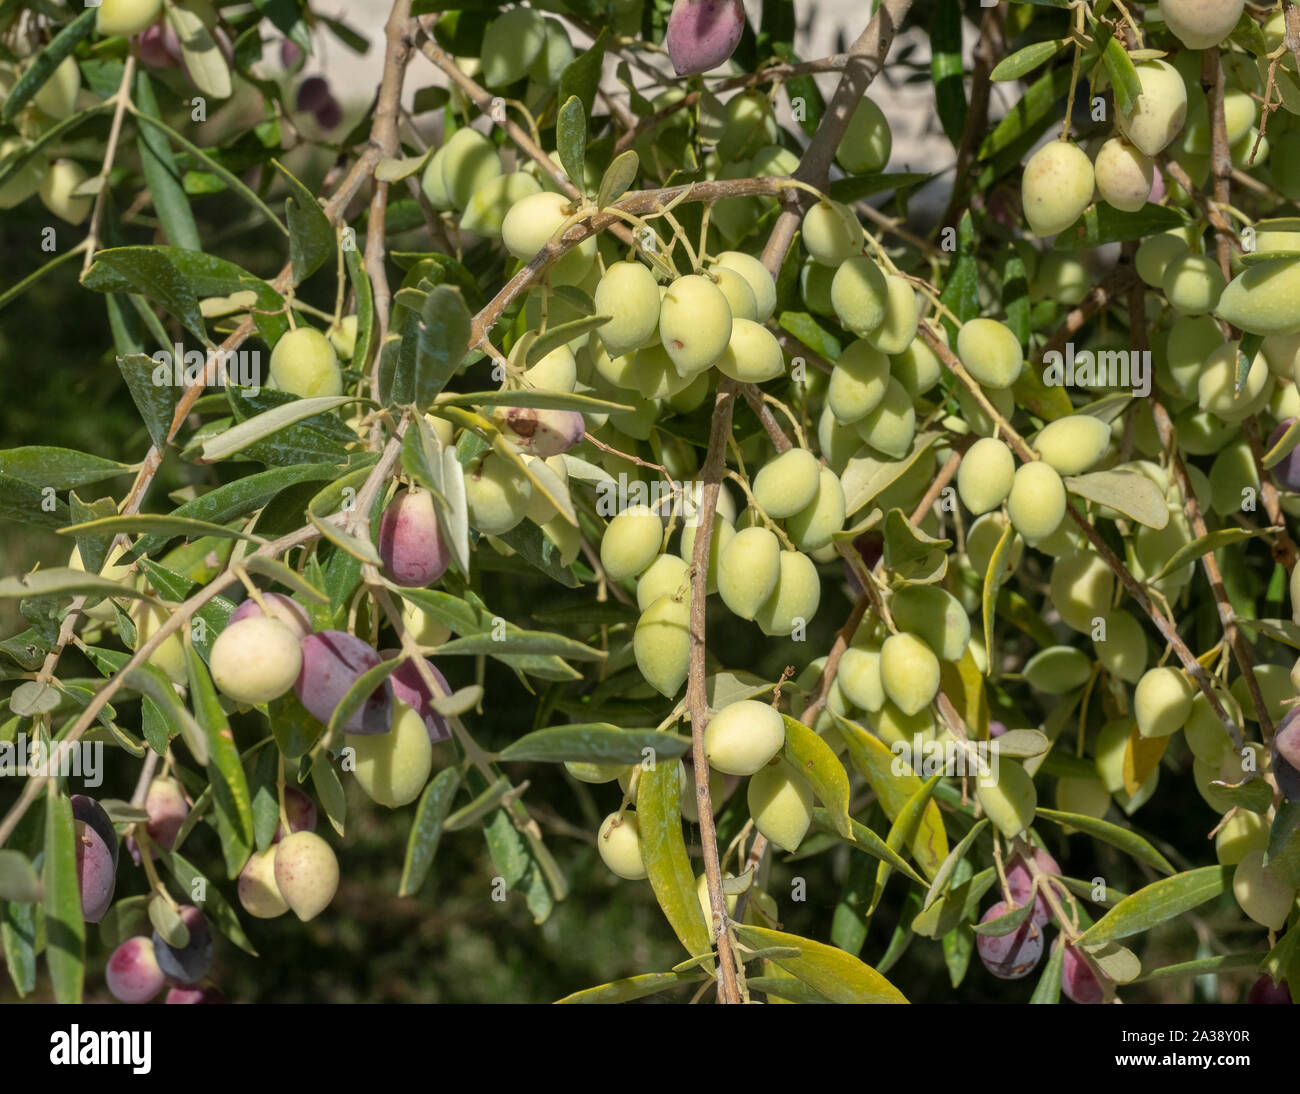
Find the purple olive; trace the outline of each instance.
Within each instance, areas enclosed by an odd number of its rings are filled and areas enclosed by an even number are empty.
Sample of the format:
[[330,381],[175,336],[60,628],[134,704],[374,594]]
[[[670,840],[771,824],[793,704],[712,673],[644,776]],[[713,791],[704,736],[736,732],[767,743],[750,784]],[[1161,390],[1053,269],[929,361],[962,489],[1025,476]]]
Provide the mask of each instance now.
[[1062,965],[1061,988],[1066,997],[1077,1003],[1084,1004],[1097,1004],[1103,1002],[1106,994],[1103,986],[1092,968],[1073,946],[1065,945]]
[[136,54],[145,65],[154,68],[179,68],[181,61],[181,49],[177,33],[164,21],[152,25],[137,35],[134,40]]
[[177,780],[170,778],[157,778],[152,781],[147,793],[144,807],[149,816],[146,829],[153,842],[168,850],[173,848],[178,834],[188,815],[189,809],[182,787]]
[[[305,708],[322,723],[327,724],[341,700],[361,675],[378,665],[382,659],[374,649],[360,639],[342,631],[325,631],[309,635],[302,640],[302,667],[294,690]],[[349,718],[342,728],[345,733],[366,735],[387,733],[391,728],[392,686],[385,680]]]
[[1007,728],[1004,723],[994,720],[990,720],[988,727],[990,739],[996,739],[1007,733]]
[[[449,739],[451,735],[450,728],[444,717],[434,709],[432,703],[434,696],[425,683],[414,661],[407,660],[390,676],[395,697],[418,712],[425,723],[431,742],[436,743]],[[449,695],[451,690],[445,678],[432,662],[426,659],[426,663],[441,686],[445,695]],[[401,651],[391,650],[381,652],[381,657],[386,660],[399,656]]]
[[[976,934],[977,952],[986,969],[996,977],[1008,980],[1020,979],[1032,972],[1042,957],[1044,946],[1043,932],[1032,916],[1010,934],[999,936]],[[1014,910],[1006,902],[998,902],[988,909],[981,918],[981,924],[1001,917]]]
[[314,110],[315,118],[319,126],[324,130],[332,130],[337,128],[342,124],[344,116],[342,105],[332,96]]
[[450,561],[450,554],[439,528],[431,494],[424,490],[404,490],[397,493],[384,510],[379,529],[378,548],[386,576],[399,585],[410,587],[425,587],[437,580],[445,573]]
[[1292,1000],[1287,982],[1285,981],[1275,984],[1271,976],[1265,974],[1251,986],[1246,998],[1247,1004],[1262,1005],[1292,1004]]
[[302,48],[290,39],[281,40],[280,49],[280,61],[283,68],[288,69],[295,69],[303,59],[304,55]]
[[227,997],[215,988],[207,987],[192,988],[188,987],[172,987],[168,992],[164,1004],[229,1004]]
[[[300,640],[312,632],[311,618],[303,606],[286,595],[278,593],[261,593],[262,600],[271,616],[288,626]],[[242,602],[231,616],[228,626],[246,618],[261,616],[266,614],[256,600],[250,597]]]
[[150,937],[136,936],[125,940],[110,956],[106,969],[106,984],[112,995],[123,1003],[134,1004],[147,1003],[158,995],[164,986],[164,975],[156,959],[154,945]]
[[665,46],[678,76],[704,73],[725,62],[736,49],[745,27],[745,13],[741,0],[675,0],[666,27]]
[[[1016,906],[1022,906],[1033,890],[1033,875],[1024,859],[1017,855],[1007,863],[1006,876],[1011,902]],[[1060,876],[1061,868],[1054,858],[1044,850],[1035,848],[1033,859],[1040,871],[1051,876]],[[1051,918],[1051,910],[1040,890],[1035,899],[1035,907],[1030,919],[1038,926],[1044,926]]]
[[327,79],[320,76],[310,76],[303,80],[297,91],[296,102],[298,110],[304,112],[314,112],[326,103],[332,98]]
[[190,939],[186,946],[177,948],[168,944],[156,930],[153,934],[152,941],[158,966],[169,979],[185,984],[193,984],[202,979],[210,969],[212,957],[212,936],[207,920],[194,905],[182,905],[179,910],[180,918],[190,933]]
[[[315,804],[307,794],[295,787],[286,786],[284,792],[285,811],[288,817],[290,832],[310,831],[314,832],[317,824],[317,810]],[[277,828],[272,842],[278,842],[284,838],[283,822]]]
[[115,889],[115,879],[118,857],[117,837],[107,814],[96,800],[83,795],[73,795],[70,799],[74,818],[76,866],[80,892],[83,918],[86,922],[97,923],[103,918],[112,902]]

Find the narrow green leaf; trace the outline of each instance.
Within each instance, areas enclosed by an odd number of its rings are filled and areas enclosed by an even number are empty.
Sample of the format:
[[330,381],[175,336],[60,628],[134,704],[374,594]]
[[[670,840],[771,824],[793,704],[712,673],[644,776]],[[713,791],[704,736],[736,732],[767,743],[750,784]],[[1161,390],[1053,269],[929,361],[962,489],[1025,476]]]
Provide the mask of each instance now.
[[736,925],[736,933],[744,944],[753,948],[780,946],[800,950],[799,957],[773,957],[774,963],[798,978],[832,1003],[908,1003],[907,999],[889,980],[857,958],[838,949],[806,938],[757,926]]
[[662,972],[637,975],[576,992],[557,1000],[555,1004],[610,1004],[633,1001],[664,992],[686,984],[700,984],[707,978],[701,973],[692,974],[671,972]]
[[849,811],[850,790],[848,776],[840,760],[822,738],[807,726],[787,715],[782,715],[786,733],[783,754],[790,766],[807,780],[817,797],[826,808],[827,814],[834,828],[841,837],[852,841],[853,833]]
[[570,95],[560,108],[556,125],[556,138],[559,157],[569,177],[581,191],[585,172],[585,161],[587,142],[587,111],[578,95]]
[[76,832],[70,800],[61,792],[52,789],[47,795],[44,852],[42,869],[44,894],[46,953],[56,1000],[61,1003],[81,1003],[84,979],[85,926],[82,914],[77,867]]
[[655,760],[680,758],[690,749],[689,739],[649,730],[625,730],[604,722],[582,725],[557,726],[532,732],[515,741],[499,753],[495,759],[504,762],[589,762],[607,764],[635,764],[643,762],[646,750],[652,750]]
[[418,891],[423,884],[432,866],[442,832],[443,824],[460,784],[460,768],[450,767],[439,772],[422,793],[408,837],[405,859],[398,895],[409,896]]
[[1155,882],[1123,899],[1083,934],[1081,943],[1093,944],[1138,934],[1219,896],[1231,887],[1233,867],[1211,866],[1191,870]]
[[[678,938],[689,953],[698,956],[709,953],[713,947],[711,924],[706,924],[698,895],[696,877],[686,850],[679,809],[680,789],[676,761],[641,769],[637,795],[637,809],[634,817],[639,829],[642,856],[655,897]],[[624,823],[633,823],[633,815],[625,815]]]

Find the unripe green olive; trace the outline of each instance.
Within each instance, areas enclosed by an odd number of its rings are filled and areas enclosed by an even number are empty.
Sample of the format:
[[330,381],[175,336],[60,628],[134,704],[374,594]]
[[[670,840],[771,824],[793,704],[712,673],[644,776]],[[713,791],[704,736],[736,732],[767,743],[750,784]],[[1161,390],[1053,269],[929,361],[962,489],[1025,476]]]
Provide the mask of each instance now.
[[594,297],[597,314],[611,316],[611,320],[598,329],[598,334],[610,356],[614,357],[631,352],[647,344],[658,327],[660,316],[660,298],[659,287],[649,269],[639,262],[623,261],[608,266],[597,287]]
[[849,174],[858,175],[882,171],[888,163],[892,149],[892,135],[888,120],[879,106],[872,100],[864,96],[858,102],[841,139],[835,155],[837,161]]
[[441,147],[429,158],[421,177],[421,188],[426,198],[434,209],[440,211],[449,211],[455,207],[444,183],[443,170],[449,142]]
[[1242,752],[1233,747],[1226,749],[1219,765],[1209,765],[1198,759],[1193,762],[1193,780],[1198,792],[1210,807],[1220,813],[1226,813],[1235,803],[1230,794],[1220,787],[1211,784],[1217,781],[1233,787],[1264,770],[1268,755],[1262,744],[1258,742],[1248,742]]
[[1003,324],[991,319],[974,319],[963,325],[958,333],[957,353],[967,370],[983,387],[999,389],[1011,387],[1023,370],[1024,358],[1022,347],[1013,332]]
[[866,443],[877,451],[892,459],[901,459],[910,451],[915,434],[916,424],[915,410],[911,398],[903,387],[891,377],[882,400],[863,418],[854,423],[854,428]]
[[96,16],[96,29],[99,34],[107,36],[132,36],[144,30],[157,20],[163,9],[163,0],[101,0]]
[[396,808],[415,800],[424,788],[432,768],[432,746],[425,722],[418,711],[399,700],[394,700],[392,726],[387,734],[347,735],[345,741],[355,752],[356,764],[354,773],[358,783],[370,798],[380,804]]
[[713,269],[724,268],[731,269],[743,277],[754,295],[757,313],[753,318],[760,323],[766,322],[774,313],[777,301],[775,281],[761,261],[750,255],[736,251],[725,251],[718,255]]
[[716,266],[710,269],[710,274],[726,299],[733,318],[754,321],[757,316],[757,303],[750,285],[737,271],[724,267]]
[[769,516],[780,519],[791,516],[811,503],[817,495],[820,466],[815,456],[806,449],[792,448],[777,457],[761,469],[754,478],[753,489],[755,500]]
[[73,192],[89,178],[88,174],[81,165],[71,160],[61,159],[51,163],[40,183],[39,194],[42,202],[51,213],[70,224],[81,224],[90,213],[93,203],[93,198],[74,196]]
[[566,394],[574,392],[577,382],[577,366],[575,354],[568,344],[563,344],[550,351],[523,373],[524,384],[529,388]]
[[836,315],[844,326],[863,337],[881,325],[885,319],[889,297],[889,288],[885,276],[876,263],[869,256],[857,255],[844,261],[835,272],[831,287],[831,301]]
[[1160,14],[1169,30],[1189,49],[1201,50],[1218,46],[1233,32],[1244,10],[1245,0],[1159,0]]
[[622,774],[626,766],[621,764],[603,764],[590,762],[568,761],[564,765],[570,775],[582,782],[590,784],[602,784],[612,782]]
[[[6,182],[0,185],[0,210],[13,208],[38,192],[47,167],[47,161],[40,154],[35,154]],[[8,161],[10,157],[19,155],[24,149],[24,142],[16,137],[0,141],[0,164]]]
[[1034,439],[1033,446],[1045,462],[1061,476],[1079,475],[1093,468],[1104,456],[1110,444],[1111,434],[1109,426],[1100,419],[1087,414],[1074,414],[1049,423]]
[[252,705],[268,702],[287,692],[297,679],[303,661],[298,636],[280,620],[264,615],[247,617],[229,625],[219,634],[211,649],[209,665],[214,683],[222,693],[241,703]]
[[1083,685],[1091,674],[1092,666],[1087,656],[1080,650],[1071,646],[1047,646],[1033,655],[1024,666],[1023,674],[1026,681],[1034,690],[1050,695],[1063,695]]
[[339,877],[338,861],[329,845],[313,831],[292,832],[277,845],[274,868],[276,885],[285,901],[298,918],[305,922],[314,918],[330,904],[337,890]]
[[601,563],[610,579],[617,581],[640,575],[659,554],[663,536],[663,524],[661,518],[646,505],[633,505],[614,517],[604,532],[600,547]]
[[759,383],[779,377],[785,373],[785,360],[779,344],[773,333],[760,323],[736,317],[732,322],[729,338],[722,354],[713,362],[724,375],[744,383]]
[[[477,131],[467,126],[455,131],[441,150],[441,189],[434,187],[434,196],[444,195],[456,209],[466,209],[477,192],[485,188],[495,179],[502,175],[502,164],[496,147],[490,139]],[[536,252],[536,247],[533,252],[521,257],[531,258]],[[501,223],[510,212],[505,211]]]
[[1000,506],[1011,492],[1015,474],[1015,460],[1009,448],[1002,440],[986,437],[976,441],[963,456],[957,472],[957,488],[961,501],[972,514],[978,515],[986,513]]
[[806,307],[812,313],[825,316],[831,316],[835,314],[831,291],[836,269],[822,264],[808,257],[800,269],[800,286],[801,296]]
[[1098,775],[1109,792],[1116,794],[1124,790],[1123,770],[1125,757],[1134,726],[1131,718],[1113,720],[1105,724],[1099,732],[1093,747],[1094,762]]
[[500,236],[504,219],[510,208],[525,198],[542,191],[542,187],[532,175],[521,171],[499,174],[489,179],[471,193],[464,207],[460,222],[461,229],[489,238],[496,238]]
[[[896,625],[902,630],[921,639],[940,660],[954,662],[959,661],[969,645],[971,634],[970,618],[958,600],[939,585],[910,585],[898,589],[891,602],[891,611]],[[897,703],[902,709],[907,710],[905,704]]]
[[1226,286],[1226,281],[1217,264],[1205,255],[1189,254],[1172,259],[1166,267],[1162,287],[1170,305],[1182,314],[1191,316],[1204,315],[1214,311]]
[[1183,234],[1176,232],[1167,232],[1150,236],[1141,242],[1135,256],[1135,267],[1140,277],[1148,286],[1158,289],[1162,287],[1166,269],[1171,261],[1188,253],[1189,249],[1187,241]]
[[940,678],[940,668],[938,659],[933,651],[924,641],[912,634],[900,633],[888,637],[881,647],[880,662],[881,681],[886,695],[904,715],[914,715],[930,704],[938,693]]
[[844,651],[837,669],[836,682],[844,696],[855,706],[870,713],[880,712],[886,698],[881,677],[879,651],[851,647]]
[[684,595],[689,587],[689,564],[678,556],[664,553],[657,558],[641,573],[637,583],[637,597],[638,609],[643,612],[662,596]]
[[1154,180],[1154,164],[1152,160],[1127,141],[1120,138],[1112,138],[1106,142],[1098,152],[1094,167],[1097,188],[1104,200],[1113,207],[1122,211],[1134,212],[1143,208],[1148,201]]
[[769,704],[754,700],[739,700],[724,707],[711,717],[705,729],[703,741],[706,757],[711,767],[726,774],[745,776],[760,771],[781,751],[785,740],[785,728],[781,715]]
[[358,328],[358,316],[353,314],[342,317],[337,324],[332,326],[327,332],[327,336],[337,355],[341,359],[350,361],[354,354]]
[[1094,189],[1094,172],[1092,163],[1084,152],[1071,142],[1055,140],[1049,143],[1034,154],[1025,166],[1022,181],[1022,203],[1026,217],[1034,234],[1040,236],[1055,235],[1074,224],[1091,203]]
[[806,780],[782,760],[751,775],[747,791],[747,802],[750,814],[758,831],[778,848],[791,852],[796,851],[811,825],[814,803],[813,793]]
[[801,624],[807,624],[815,615],[820,602],[821,584],[815,565],[807,555],[796,551],[781,551],[780,571],[775,589],[759,610],[754,619],[767,636],[788,636]]
[[338,395],[342,393],[342,376],[334,347],[325,335],[312,327],[300,327],[283,335],[277,342],[271,354],[270,377],[274,386],[281,390],[303,398]]
[[837,421],[846,425],[857,422],[878,406],[885,396],[891,378],[889,359],[864,340],[857,340],[846,347],[833,368],[827,390],[827,404]]
[[74,57],[68,56],[57,66],[43,85],[34,95],[32,101],[44,113],[57,120],[63,120],[71,116],[75,110],[77,96],[81,88],[81,74]]
[[910,282],[903,278],[893,275],[885,275],[886,293],[884,315],[880,323],[874,328],[866,332],[865,338],[881,352],[891,355],[902,353],[915,339],[919,320],[919,308],[916,291]]
[[[713,924],[713,913],[709,895],[706,874],[701,874],[696,881],[697,895],[706,923]],[[739,898],[739,894],[729,895],[724,893],[724,903],[729,916],[734,914]],[[728,872],[723,874],[724,881],[735,877]]]
[[634,810],[628,809],[623,811],[621,816],[617,813],[610,813],[602,823],[598,832],[597,845],[601,859],[610,870],[619,877],[628,880],[638,880],[648,877],[642,854],[638,819]]
[[1035,269],[1030,282],[1030,301],[1049,300],[1071,307],[1078,305],[1090,293],[1093,283],[1092,275],[1083,262],[1069,253],[1052,250],[1041,255],[1035,264]]
[[668,288],[660,308],[659,331],[663,346],[680,373],[689,376],[706,369],[721,357],[732,336],[733,318],[725,296],[711,280],[700,275],[692,274],[676,279]]
[[817,430],[819,450],[830,468],[842,474],[850,459],[857,455],[863,447],[863,442],[851,425],[841,424],[836,418],[829,405],[825,405],[819,417]]
[[536,11],[529,8],[515,8],[504,13],[489,23],[483,38],[481,53],[483,84],[490,89],[502,88],[514,83],[525,75],[541,54],[546,42],[546,28],[544,18]]
[[1007,503],[1008,514],[1014,527],[1031,544],[1048,536],[1058,528],[1065,516],[1066,504],[1065,490],[1059,474],[1043,461],[1024,464],[1017,469]]
[[[1289,670],[1286,665],[1264,664],[1255,667],[1254,676],[1270,720],[1277,723],[1288,713],[1295,698],[1295,691],[1291,683]],[[1254,722],[1258,720],[1255,704],[1244,676],[1239,676],[1231,685],[1230,694],[1244,712],[1246,717]]]
[[819,467],[817,495],[805,507],[786,520],[786,529],[792,541],[800,550],[812,552],[832,547],[833,536],[843,528],[846,512],[846,501],[840,478],[828,467]]
[[1233,876],[1233,894],[1242,910],[1249,918],[1273,931],[1281,930],[1286,924],[1289,914],[1295,903],[1295,889],[1282,880],[1273,869],[1264,864],[1265,852],[1261,850],[1247,851],[1236,867]]
[[1215,837],[1216,857],[1221,865],[1238,866],[1249,853],[1266,853],[1269,841],[1269,824],[1263,816],[1240,808],[1221,827]]
[[[524,198],[511,207],[502,222],[502,241],[511,254],[523,261],[531,261],[548,242],[570,215],[571,201],[566,195],[544,191]],[[595,238],[591,237],[580,244],[578,250],[586,249],[589,256],[595,259]]]
[[688,599],[662,596],[641,614],[635,627],[633,645],[635,659],[642,676],[662,694],[670,698],[676,696],[687,676],[690,644]]
[[275,860],[279,844],[273,844],[262,852],[253,851],[240,874],[237,885],[237,895],[242,906],[253,917],[266,919],[275,918],[290,910],[275,881]]
[[[168,636],[148,658],[148,663],[163,671],[173,683],[183,685],[188,683],[187,661],[184,646],[178,634],[174,632]],[[166,608],[140,600],[131,608],[131,617],[136,627],[136,650],[140,649],[169,618],[170,614]]]
[[1138,682],[1133,696],[1133,709],[1141,735],[1149,738],[1170,736],[1184,726],[1190,714],[1195,688],[1182,671],[1168,666],[1149,670]]
[[1148,659],[1148,647],[1146,637],[1139,622],[1127,611],[1118,608],[1106,615],[1104,639],[1094,638],[1094,648],[1097,658],[1109,673],[1126,683],[1136,684],[1146,670]]
[[1058,779],[1055,798],[1057,810],[1083,816],[1090,816],[1100,819],[1105,817],[1111,804],[1110,793],[1097,776],[1064,776]]
[[[706,589],[709,594],[717,591],[718,570],[720,557],[736,533],[734,526],[718,511],[714,516],[707,563]],[[683,526],[680,544],[680,555],[688,564],[692,561],[698,520],[694,515]]]
[[891,747],[900,742],[911,747],[916,740],[929,741],[934,739],[936,727],[932,711],[928,707],[910,715],[906,715],[891,701],[886,700],[880,710],[868,718],[868,724],[877,737]]
[[1245,497],[1257,497],[1261,485],[1256,464],[1248,442],[1244,441],[1221,450],[1215,458],[1209,478],[1211,489],[1211,508],[1217,513],[1226,517],[1242,512]]
[[1201,408],[1226,422],[1236,422],[1249,415],[1266,401],[1272,389],[1273,379],[1261,354],[1256,355],[1247,372],[1246,379],[1240,390],[1236,389],[1237,364],[1241,345],[1236,342],[1226,342],[1214,349],[1207,357],[1197,383],[1198,402]]
[[1114,574],[1101,558],[1094,554],[1074,554],[1060,558],[1054,565],[1050,578],[1051,601],[1064,623],[1072,629],[1085,634],[1093,630],[1094,618],[1106,616],[1114,594]]
[[1300,262],[1293,258],[1279,258],[1258,263],[1248,268],[1230,282],[1221,295],[1216,312],[1217,316],[1248,333],[1264,335],[1287,334],[1300,329]]
[[471,525],[486,535],[501,535],[513,528],[523,520],[532,498],[532,484],[525,474],[510,461],[494,452],[489,452],[465,477],[466,498]]
[[[1232,742],[1223,723],[1203,693],[1198,691],[1192,702],[1185,726],[1185,739],[1195,758],[1217,771],[1232,747]],[[1237,725],[1241,722],[1240,706],[1229,696],[1215,691],[1227,713],[1235,718]]]
[[1153,158],[1166,148],[1182,130],[1186,118],[1188,101],[1186,88],[1178,71],[1165,61],[1155,60],[1140,63],[1136,67],[1141,93],[1129,112],[1117,109],[1116,122],[1122,133],[1145,155]]
[[[982,580],[987,573],[995,549],[1007,525],[1007,519],[1001,512],[992,511],[978,519],[972,524],[966,538],[967,556],[972,570]],[[1024,542],[1018,535],[1013,534],[1010,550],[1007,557],[1004,572],[1015,572],[1023,558]]]
[[739,530],[721,552],[718,570],[718,590],[726,606],[740,618],[752,620],[775,589],[780,573],[780,544],[775,534],[766,528],[757,526]]
[[824,265],[836,267],[860,253],[864,244],[865,236],[862,226],[851,209],[834,200],[823,200],[812,206],[805,215],[802,224],[802,239],[805,247],[814,260]]
[[1033,780],[1020,763],[1004,758],[988,774],[977,777],[977,797],[986,814],[998,830],[1007,838],[1012,838],[1027,829],[1032,823],[1036,812],[1037,796]]
[[402,607],[401,618],[403,626],[414,642],[422,648],[440,645],[450,637],[450,628],[412,602],[404,601]]
[[[892,358],[891,369],[892,374],[914,398],[926,393],[937,383],[943,371],[943,365],[939,357],[921,337],[913,339],[903,351]],[[944,346],[948,344],[947,329],[939,325],[937,331]]]

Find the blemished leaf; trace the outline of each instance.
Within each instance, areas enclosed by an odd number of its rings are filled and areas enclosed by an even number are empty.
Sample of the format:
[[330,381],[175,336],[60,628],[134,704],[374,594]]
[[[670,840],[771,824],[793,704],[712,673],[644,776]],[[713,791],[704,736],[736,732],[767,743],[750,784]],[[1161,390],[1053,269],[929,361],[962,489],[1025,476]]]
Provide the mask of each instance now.
[[501,762],[524,761],[555,763],[566,762],[588,762],[606,764],[637,764],[646,759],[646,749],[653,751],[656,761],[681,757],[689,750],[691,743],[689,739],[649,730],[621,729],[615,725],[597,724],[559,726],[532,732],[510,744],[495,757]]
[[661,972],[642,974],[625,978],[576,992],[557,1000],[555,1004],[610,1004],[633,1001],[644,998],[688,984],[695,985],[703,982],[707,977],[702,973]]
[[[912,796],[921,789],[922,783],[902,756],[897,756],[877,738],[862,727],[843,717],[834,714],[835,723],[847,745],[851,761],[876,793],[886,814],[891,820],[896,819]],[[950,851],[940,811],[932,800],[926,805],[911,845],[914,860],[927,877],[933,878]]]
[[787,715],[782,715],[786,733],[783,754],[790,766],[808,781],[817,797],[823,804],[836,831],[845,839],[853,839],[849,806],[850,787],[848,777],[840,760],[822,738],[807,726]]
[[1064,483],[1068,491],[1116,511],[1151,528],[1162,529],[1168,524],[1169,510],[1159,489],[1153,481],[1144,475],[1131,472],[1103,471],[1065,478]]
[[639,830],[642,856],[655,897],[682,945],[694,956],[706,954],[712,949],[712,928],[705,921],[698,896],[696,877],[685,845],[679,808],[680,789],[676,763],[657,763],[649,770],[642,768],[639,781],[636,813],[625,814],[624,823],[630,823],[634,818]]
[[18,903],[33,903],[41,899],[41,888],[38,876],[30,861],[19,851],[8,849],[0,849],[0,901],[10,901]]
[[1068,38],[1033,43],[1026,46],[1000,61],[993,69],[991,79],[997,82],[1017,80],[1036,69],[1056,55],[1070,43]]
[[889,980],[857,958],[838,949],[806,938],[758,926],[736,925],[736,933],[745,945],[755,948],[780,946],[799,950],[799,957],[776,956],[770,959],[833,1003],[908,1003],[907,999]]
[[46,955],[56,1000],[61,1003],[81,1003],[84,980],[85,932],[78,874],[75,825],[70,800],[52,786],[47,796],[42,878],[43,882]]
[[1155,882],[1121,900],[1081,936],[1081,943],[1092,944],[1128,937],[1145,931],[1219,896],[1231,887],[1233,868],[1226,866],[1210,866],[1190,870]]
[[424,883],[432,867],[442,832],[443,824],[460,784],[461,774],[458,767],[448,767],[439,772],[424,790],[420,798],[408,837],[404,864],[398,892],[399,896],[408,896],[417,892]]
[[587,110],[578,95],[570,95],[560,108],[556,125],[556,137],[558,153],[566,172],[581,190],[585,174],[585,160],[587,144]]

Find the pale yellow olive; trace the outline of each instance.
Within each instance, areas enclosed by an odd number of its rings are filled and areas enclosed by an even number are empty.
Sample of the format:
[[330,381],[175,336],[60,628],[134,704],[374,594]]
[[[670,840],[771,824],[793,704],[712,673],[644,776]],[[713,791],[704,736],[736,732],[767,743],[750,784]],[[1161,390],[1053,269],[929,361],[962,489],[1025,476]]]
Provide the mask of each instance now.
[[1065,490],[1059,474],[1044,461],[1023,464],[1016,472],[1007,502],[1007,509],[1013,526],[1031,544],[1048,536],[1058,528],[1065,516],[1066,504]]
[[1190,714],[1195,688],[1182,671],[1171,667],[1153,668],[1145,673],[1136,686],[1133,699],[1133,707],[1140,733],[1145,737],[1167,737],[1184,727]]
[[281,336],[271,353],[270,376],[273,385],[278,389],[303,398],[338,395],[342,393],[342,377],[335,348],[323,333],[311,327],[300,327]]
[[1130,111],[1117,110],[1116,124],[1132,144],[1148,157],[1154,157],[1166,148],[1182,130],[1186,118],[1188,102],[1187,91],[1180,73],[1164,60],[1144,61],[1136,66],[1141,92]]
[[748,699],[730,703],[711,717],[704,731],[704,750],[710,766],[723,773],[742,776],[751,775],[765,767],[780,751],[785,741],[785,727],[781,716],[770,704]]
[[957,475],[957,489],[962,502],[973,515],[986,514],[1001,505],[1011,492],[1015,473],[1015,461],[1010,449],[1003,441],[988,436],[977,440],[964,454]]
[[1026,218],[1036,236],[1055,235],[1074,224],[1091,203],[1095,184],[1093,164],[1086,154],[1074,144],[1067,141],[1053,140],[1032,155],[1025,167],[1022,180],[1022,201]]
[[396,699],[393,704],[393,720],[388,734],[345,735],[346,745],[354,750],[355,766],[354,773],[358,783],[370,798],[380,804],[396,808],[414,801],[425,787],[432,767],[432,746],[424,720],[417,710]]
[[251,705],[268,702],[286,693],[297,679],[303,661],[298,636],[280,620],[266,615],[253,615],[230,624],[218,635],[211,649],[209,665],[214,683],[221,692],[238,702]]
[[1013,838],[1028,828],[1032,823],[1036,812],[1037,798],[1033,780],[1018,761],[1003,758],[989,772],[977,778],[977,797],[985,813],[1000,832],[1007,838]]
[[924,641],[912,634],[900,633],[888,637],[881,647],[880,660],[881,681],[886,695],[905,715],[914,715],[930,704],[938,693],[940,678],[940,668],[938,659],[933,651]]
[[661,596],[640,615],[634,631],[633,647],[636,663],[643,677],[662,694],[671,698],[677,694],[686,678],[688,669],[690,639],[688,598],[677,599],[670,596]]
[[601,859],[610,870],[619,877],[628,880],[639,880],[647,877],[647,870],[643,859],[638,819],[634,810],[626,809],[621,814],[612,813],[607,816],[598,830],[597,845]]
[[777,847],[788,852],[796,851],[811,825],[814,805],[813,793],[806,780],[782,760],[755,772],[750,779],[747,792],[747,802],[750,814],[758,831]]

